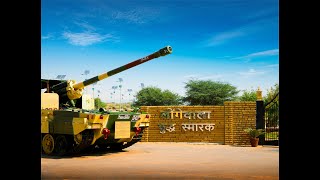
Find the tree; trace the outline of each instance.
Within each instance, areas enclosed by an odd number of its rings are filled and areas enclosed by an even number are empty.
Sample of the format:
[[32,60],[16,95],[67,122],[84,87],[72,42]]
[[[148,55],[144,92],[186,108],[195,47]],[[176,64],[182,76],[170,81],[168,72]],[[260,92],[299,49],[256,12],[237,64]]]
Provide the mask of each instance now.
[[264,97],[264,102],[265,104],[269,102],[274,98],[275,98],[275,101],[278,101],[279,95],[278,97],[279,89],[279,85],[276,83],[274,86],[267,90],[267,93]]
[[182,104],[182,100],[181,102],[182,97],[177,94],[172,92],[168,90],[164,90],[163,92],[162,90],[163,105],[178,105]]
[[186,95],[183,99],[183,101],[190,105],[223,105],[224,101],[231,101],[236,99],[236,95],[237,95],[239,91],[233,86],[227,83],[217,82],[216,82],[209,80],[205,81],[201,80],[189,80],[186,84],[185,86],[186,90]]
[[244,90],[243,94],[239,97],[239,100],[242,101],[256,101],[257,99],[257,95],[255,90],[251,89],[250,91],[248,90]]
[[166,90],[162,91],[160,88],[154,87],[145,87],[137,93],[136,98],[138,99],[132,104],[135,106],[162,106],[177,105],[181,104],[181,98],[179,95],[168,90]]
[[95,109],[102,108],[106,108],[106,104],[107,105],[104,101],[103,103],[100,98],[94,98],[94,101]]

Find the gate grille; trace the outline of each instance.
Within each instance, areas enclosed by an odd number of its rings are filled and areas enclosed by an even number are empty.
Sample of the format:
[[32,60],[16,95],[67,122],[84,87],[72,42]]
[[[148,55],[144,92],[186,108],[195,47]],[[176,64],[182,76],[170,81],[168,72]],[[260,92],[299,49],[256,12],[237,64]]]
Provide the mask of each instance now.
[[279,91],[270,102],[266,103],[265,108],[265,140],[264,144],[275,145],[279,145],[279,100],[278,95],[279,97]]

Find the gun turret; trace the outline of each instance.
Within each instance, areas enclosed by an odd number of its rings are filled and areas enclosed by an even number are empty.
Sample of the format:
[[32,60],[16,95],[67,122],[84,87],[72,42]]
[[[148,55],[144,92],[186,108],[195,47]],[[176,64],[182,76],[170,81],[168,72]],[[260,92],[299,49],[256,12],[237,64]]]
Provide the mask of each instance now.
[[[121,72],[156,58],[167,55],[172,53],[172,49],[171,46],[167,46],[149,55],[112,70],[107,72],[91,78],[79,83],[77,83],[73,80],[48,80],[42,79],[42,83],[43,88],[47,88],[47,92],[53,92],[58,94],[59,96],[59,100],[60,104],[67,104],[68,100],[71,104],[68,105],[72,106],[76,106],[73,100],[81,99],[84,87],[88,86],[104,79]],[[45,83],[47,85],[43,85]],[[49,83],[52,82],[52,84]]]

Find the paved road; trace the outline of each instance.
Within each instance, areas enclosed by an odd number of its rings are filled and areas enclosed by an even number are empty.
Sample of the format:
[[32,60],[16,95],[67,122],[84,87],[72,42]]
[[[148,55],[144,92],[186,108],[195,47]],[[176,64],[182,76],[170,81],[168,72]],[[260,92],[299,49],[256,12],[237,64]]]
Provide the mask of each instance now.
[[50,157],[43,155],[41,159],[41,175],[42,179],[135,179],[202,179],[225,180],[279,180],[279,148],[275,146],[239,147],[224,145],[197,143],[162,143],[140,142],[120,152],[109,152],[105,153],[99,152],[95,152],[92,154],[85,154],[75,157]]

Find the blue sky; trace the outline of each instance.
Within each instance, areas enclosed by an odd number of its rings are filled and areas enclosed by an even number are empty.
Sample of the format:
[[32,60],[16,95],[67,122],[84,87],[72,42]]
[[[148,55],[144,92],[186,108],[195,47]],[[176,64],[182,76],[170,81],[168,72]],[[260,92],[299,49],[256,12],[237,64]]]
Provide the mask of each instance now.
[[[172,54],[152,60],[112,76],[86,88],[86,93],[100,97],[104,102],[120,101],[120,92],[119,88],[113,94],[112,86],[120,85],[119,78],[123,78],[121,93],[123,97],[122,102],[131,100],[134,94],[141,89],[141,82],[145,87],[152,86],[168,90],[185,96],[185,83],[192,79],[217,81],[229,83],[241,90],[248,90],[261,88],[265,95],[267,90],[279,81],[279,0],[195,0],[119,0],[113,1],[109,0],[54,0],[41,0],[41,78],[49,78],[54,79],[59,75],[66,75],[65,79],[72,79],[79,82],[83,80],[106,72],[146,56],[168,45],[173,49]],[[85,70],[89,70],[89,75],[83,75]],[[132,89],[130,96],[127,89]]]

